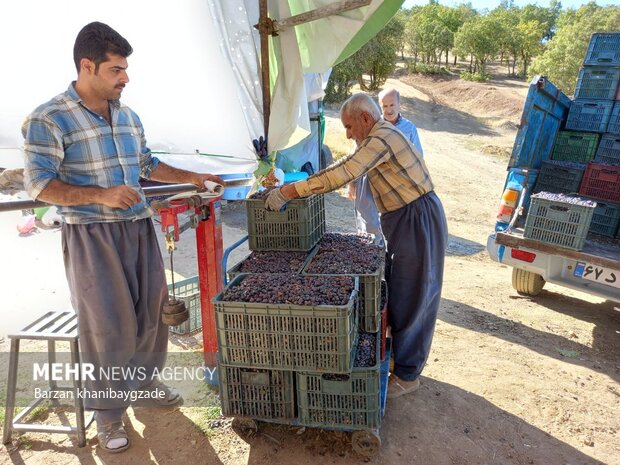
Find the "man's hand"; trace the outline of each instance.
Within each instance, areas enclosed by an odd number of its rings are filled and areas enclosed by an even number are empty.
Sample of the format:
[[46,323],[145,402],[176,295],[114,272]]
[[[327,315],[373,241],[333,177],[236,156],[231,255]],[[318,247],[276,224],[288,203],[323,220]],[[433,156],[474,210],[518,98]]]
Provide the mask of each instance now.
[[286,204],[288,200],[283,194],[281,188],[274,188],[270,193],[267,198],[265,202],[265,209],[273,211],[278,211]]
[[356,198],[356,182],[355,180],[348,183],[348,198],[351,200],[355,200]]
[[129,186],[122,185],[101,190],[100,197],[97,202],[111,208],[115,208],[126,209],[141,202],[142,200],[138,192]]
[[195,173],[195,175],[192,179],[191,183],[202,189],[205,187],[204,182],[209,181],[214,182],[223,186],[225,185],[225,181],[219,177],[211,174],[203,173]]

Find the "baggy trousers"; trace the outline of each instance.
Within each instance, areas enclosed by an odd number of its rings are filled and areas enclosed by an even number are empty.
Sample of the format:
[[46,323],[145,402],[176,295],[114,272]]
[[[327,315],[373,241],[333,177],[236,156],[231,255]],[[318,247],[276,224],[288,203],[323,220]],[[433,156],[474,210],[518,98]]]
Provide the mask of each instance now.
[[386,279],[388,287],[388,316],[391,329],[394,359],[394,374],[401,379],[409,381],[415,380],[421,373],[430,351],[436,319],[440,304],[445,254],[448,237],[447,225],[442,203],[433,191],[397,210],[381,215],[382,228],[387,244],[386,271]]
[[130,403],[127,398],[118,398],[119,393],[133,391],[149,384],[155,371],[162,369],[166,359],[168,327],[161,322],[162,307],[168,296],[163,261],[151,219],[134,221],[85,224],[64,224],[62,231],[63,257],[73,305],[78,315],[78,331],[82,363],[93,363],[96,369],[94,380],[85,377],[84,403],[87,409],[107,410],[127,407]]

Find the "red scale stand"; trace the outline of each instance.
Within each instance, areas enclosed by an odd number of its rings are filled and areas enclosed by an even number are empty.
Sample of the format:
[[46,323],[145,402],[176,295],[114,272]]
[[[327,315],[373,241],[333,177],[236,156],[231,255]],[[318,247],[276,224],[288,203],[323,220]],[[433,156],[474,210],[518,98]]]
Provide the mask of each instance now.
[[[220,198],[203,198],[199,194],[193,193],[183,197],[166,200],[162,202],[153,202],[152,205],[161,217],[161,229],[165,234],[168,250],[173,251],[181,233],[190,228],[195,229],[200,291],[204,359],[205,365],[214,376],[204,380],[210,384],[217,384],[218,380],[216,373],[218,351],[214,307],[212,300],[223,288],[222,263],[223,247]],[[189,221],[180,226],[178,214],[189,212]]]

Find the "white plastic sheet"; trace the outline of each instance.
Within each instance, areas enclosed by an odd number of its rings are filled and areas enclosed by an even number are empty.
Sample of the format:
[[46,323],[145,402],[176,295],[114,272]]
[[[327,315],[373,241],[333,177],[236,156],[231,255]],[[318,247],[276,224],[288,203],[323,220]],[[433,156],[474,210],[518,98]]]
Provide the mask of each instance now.
[[[100,21],[110,25],[130,41],[135,51],[128,59],[130,80],[121,99],[138,113],[144,123],[148,144],[152,149],[186,155],[160,156],[164,161],[183,166],[187,162],[202,171],[221,173],[253,172],[256,158],[245,116],[247,109],[240,104],[239,89],[229,62],[220,51],[220,39],[205,0],[184,0],[176,2],[165,0],[107,0],[103,2],[91,0],[21,0],[0,2],[0,41],[3,45],[3,64],[0,76],[0,167],[14,166],[21,160],[20,149],[23,143],[20,129],[22,121],[35,107],[62,92],[76,76],[72,55],[73,43],[81,27],[92,21]],[[230,158],[195,156],[196,152],[224,155]]]

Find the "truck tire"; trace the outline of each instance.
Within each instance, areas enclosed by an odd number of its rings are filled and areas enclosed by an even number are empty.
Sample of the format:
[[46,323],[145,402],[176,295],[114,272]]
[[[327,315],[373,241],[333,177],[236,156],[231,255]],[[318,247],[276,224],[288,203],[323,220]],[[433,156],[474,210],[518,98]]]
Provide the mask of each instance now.
[[513,267],[512,276],[512,286],[520,295],[537,296],[542,290],[546,281],[545,281],[543,277],[535,273]]

